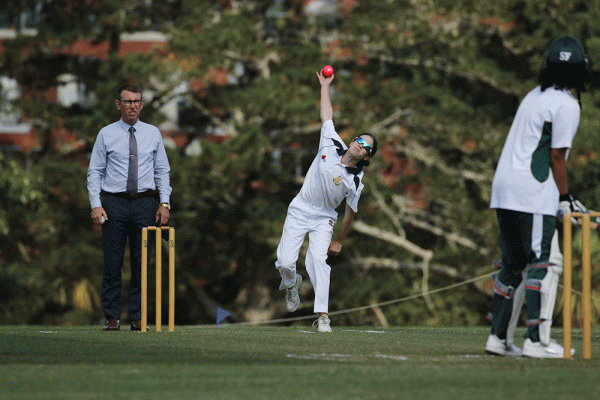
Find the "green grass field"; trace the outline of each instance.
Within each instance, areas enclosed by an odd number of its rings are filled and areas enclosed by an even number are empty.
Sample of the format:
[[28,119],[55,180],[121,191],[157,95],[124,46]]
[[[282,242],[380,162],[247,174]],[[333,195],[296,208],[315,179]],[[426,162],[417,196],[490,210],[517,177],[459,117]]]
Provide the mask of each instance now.
[[[333,334],[317,334],[313,327],[243,326],[222,326],[176,327],[176,332],[102,332],[100,327],[0,326],[0,399],[278,399],[509,399],[600,399],[600,355],[599,330],[593,330],[592,360],[581,359],[581,331],[573,331],[573,343],[577,353],[573,360],[540,360],[488,356],[483,351],[489,328],[409,328],[333,327]],[[556,340],[562,340],[561,332],[557,328],[554,333]]]

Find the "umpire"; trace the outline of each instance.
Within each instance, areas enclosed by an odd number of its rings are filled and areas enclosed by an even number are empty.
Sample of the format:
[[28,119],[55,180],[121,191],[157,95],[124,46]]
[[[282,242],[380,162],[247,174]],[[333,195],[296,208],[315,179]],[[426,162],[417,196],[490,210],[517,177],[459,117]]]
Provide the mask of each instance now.
[[[87,176],[89,197],[92,209],[91,216],[94,223],[102,226],[102,244],[104,260],[101,303],[106,320],[103,331],[116,331],[120,330],[122,278],[121,274],[127,237],[129,238],[131,271],[128,301],[128,311],[132,330],[139,331],[141,327],[141,232],[143,227],[167,224],[170,216],[170,197],[171,191],[169,174],[170,168],[161,134],[157,127],[140,121],[139,116],[144,104],[140,87],[132,84],[126,84],[119,89],[116,107],[122,112],[120,120],[101,129],[94,144]],[[161,200],[157,208],[157,194]]]

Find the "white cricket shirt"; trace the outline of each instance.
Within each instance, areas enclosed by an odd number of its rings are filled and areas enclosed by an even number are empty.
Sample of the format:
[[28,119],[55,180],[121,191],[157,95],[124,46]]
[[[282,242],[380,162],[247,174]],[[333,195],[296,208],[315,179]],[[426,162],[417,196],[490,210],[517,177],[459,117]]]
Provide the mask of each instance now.
[[347,147],[336,131],[332,120],[327,120],[322,127],[318,153],[308,171],[299,194],[315,207],[335,210],[345,198],[347,205],[351,207],[353,211],[357,213],[357,206],[363,188],[362,179],[364,173],[362,169],[356,174],[348,171],[341,161],[342,156],[338,154],[338,147],[347,151]]
[[520,104],[504,145],[493,180],[490,207],[530,213],[549,215],[557,215],[559,193],[550,168],[550,148],[571,148],[572,142],[578,128],[580,113],[579,104],[569,91],[551,87],[542,92],[540,85],[526,95]]

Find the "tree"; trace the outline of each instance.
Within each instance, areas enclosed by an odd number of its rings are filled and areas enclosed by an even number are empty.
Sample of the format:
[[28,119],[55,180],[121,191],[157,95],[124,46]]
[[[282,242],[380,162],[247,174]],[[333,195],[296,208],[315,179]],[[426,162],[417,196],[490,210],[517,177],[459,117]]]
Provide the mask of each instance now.
[[[86,169],[79,161],[90,151],[98,131],[103,126],[117,119],[119,115],[114,105],[117,89],[123,82],[162,79],[160,66],[151,55],[138,54],[120,55],[118,38],[123,33],[165,22],[161,12],[155,13],[160,18],[147,21],[144,16],[148,8],[139,2],[84,2],[58,0],[41,2],[8,2],[0,4],[0,13],[15,21],[35,3],[35,33],[17,25],[16,38],[2,41],[4,51],[0,60],[0,74],[16,79],[24,95],[14,103],[27,120],[33,122],[41,136],[42,150],[32,155],[34,167],[26,170],[12,155],[2,156],[3,192],[0,209],[4,210],[0,216],[1,235],[6,246],[0,259],[3,293],[2,322],[23,323],[90,322],[98,318],[102,258],[99,245],[99,230],[90,223],[86,186]],[[46,94],[61,84],[61,76],[70,75],[85,89],[92,102],[67,107],[47,100]],[[108,56],[105,60],[79,56],[69,48],[79,38],[95,43],[109,40]],[[72,132],[83,146],[55,146],[53,132],[66,130]],[[148,99],[146,108],[150,116],[160,117],[153,99]],[[160,7],[165,12],[180,3],[168,2]]]
[[[365,192],[367,204],[354,227],[359,234],[350,238],[347,249],[358,239],[370,251],[350,251],[346,254],[360,257],[356,263],[349,256],[332,263],[357,267],[365,258],[382,267],[390,260],[421,259],[423,275],[392,273],[401,287],[417,284],[422,290],[443,284],[452,273],[459,279],[494,270],[490,259],[498,255],[494,217],[488,209],[491,180],[504,137],[521,97],[534,86],[548,44],[558,35],[571,34],[581,38],[588,47],[595,47],[596,33],[590,30],[590,15],[596,12],[581,2],[564,6],[546,6],[554,21],[540,21],[538,2],[495,4],[464,2],[408,3],[362,2],[342,18],[329,15],[310,21],[279,2],[272,3],[280,8],[257,17],[257,2],[239,2],[236,9],[219,10],[207,4],[173,31],[172,48],[182,62],[193,66],[182,79],[202,78],[208,71],[225,70],[228,74],[227,85],[206,85],[191,95],[206,118],[220,126],[236,126],[236,122],[251,123],[269,136],[275,149],[284,149],[294,142],[309,143],[318,126],[314,95],[314,72],[326,63],[334,65],[336,76],[334,99],[336,125],[346,139],[363,130],[371,130],[381,136],[387,156],[375,168],[381,174]],[[442,313],[435,299],[426,299],[431,323],[442,320],[455,323],[470,323],[462,305],[470,301],[461,293],[443,297],[445,306],[456,310]],[[366,293],[348,282],[362,282],[363,275],[350,273],[333,292],[348,291],[351,301],[336,306],[343,309],[355,301],[363,303],[391,295],[389,288]],[[476,297],[471,308],[479,310],[480,324],[487,313],[484,297]],[[596,207],[595,191],[579,193],[591,207]],[[594,134],[584,122],[576,144]],[[577,17],[567,25],[562,20],[563,11],[572,11]],[[389,235],[398,244],[392,247],[384,243]],[[593,91],[583,102],[594,105]],[[423,310],[418,310],[414,321],[422,320]],[[590,151],[574,147],[573,155]],[[272,241],[277,242],[279,232],[273,232]],[[396,295],[413,293],[400,289]],[[592,160],[586,167],[596,168]],[[432,274],[431,265],[439,267]],[[591,89],[598,85],[593,79]]]
[[[337,130],[346,141],[367,130],[379,137],[381,153],[368,168],[360,211],[340,257],[332,259],[332,311],[391,301],[384,309],[365,309],[336,317],[343,324],[482,324],[492,304],[489,288],[481,277],[493,272],[492,258],[499,257],[495,217],[488,207],[493,173],[505,136],[521,97],[534,86],[547,46],[557,35],[570,34],[581,39],[588,51],[592,67],[590,89],[584,96],[580,130],[570,154],[571,190],[590,208],[597,208],[596,176],[599,169],[594,150],[597,120],[597,61],[600,36],[593,22],[599,15],[594,2],[552,3],[502,1],[493,3],[477,1],[395,2],[372,0],[352,3],[355,7],[321,15],[304,16],[299,1],[187,1],[168,5],[181,10],[175,21],[166,16],[164,27],[170,45],[151,55],[120,56],[89,66],[72,61],[57,63],[50,76],[74,70],[98,100],[94,109],[66,110],[36,107],[25,101],[20,105],[46,124],[60,118],[91,144],[99,128],[111,120],[112,94],[121,82],[131,79],[149,83],[154,94],[143,114],[155,119],[154,110],[173,96],[181,97],[183,148],[169,151],[172,169],[174,222],[178,244],[178,322],[213,322],[207,304],[218,304],[234,311],[235,318],[254,320],[286,315],[273,263],[287,205],[300,187],[302,177],[315,154],[319,128],[317,70],[330,63],[336,74],[332,95]],[[51,54],[21,51],[33,40],[21,37],[11,42],[1,67],[25,83],[29,79],[54,81],[40,76],[34,67]],[[97,237],[86,221],[77,231],[67,223],[69,216],[61,216],[59,248],[74,233],[85,242],[88,256],[93,259]],[[98,25],[134,29],[133,16],[124,27],[110,18],[130,5],[113,3],[97,12]],[[72,214],[87,218],[82,171],[74,179]],[[50,38],[94,37],[93,31],[49,27],[33,41]],[[56,166],[66,156],[56,155],[40,162],[42,176],[67,174]],[[42,265],[62,254],[44,246]],[[51,196],[54,189],[49,183],[43,203],[61,207]],[[438,294],[427,291],[462,282],[466,285]],[[402,297],[420,296],[411,302],[392,302]],[[33,67],[18,71],[19,62]],[[57,272],[49,268],[45,281]]]

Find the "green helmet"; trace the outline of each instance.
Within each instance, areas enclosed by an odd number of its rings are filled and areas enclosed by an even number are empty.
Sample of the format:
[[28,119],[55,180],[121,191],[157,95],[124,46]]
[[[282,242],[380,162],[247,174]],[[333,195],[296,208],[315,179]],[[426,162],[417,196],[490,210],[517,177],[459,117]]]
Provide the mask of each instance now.
[[560,65],[573,64],[584,64],[587,66],[588,61],[583,46],[579,40],[569,36],[564,36],[553,41],[549,47],[546,59],[546,64],[556,64]]

